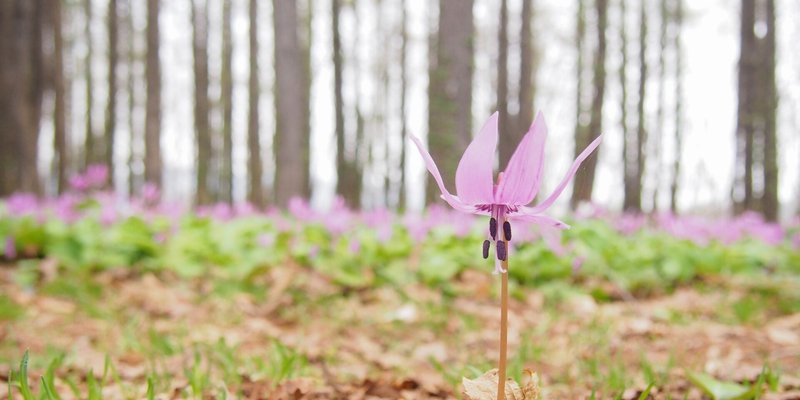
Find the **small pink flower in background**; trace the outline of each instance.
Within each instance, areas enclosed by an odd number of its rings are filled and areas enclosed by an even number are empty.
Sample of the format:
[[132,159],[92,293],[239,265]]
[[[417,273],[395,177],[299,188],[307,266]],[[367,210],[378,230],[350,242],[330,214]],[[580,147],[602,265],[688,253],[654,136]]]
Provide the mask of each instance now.
[[294,197],[289,200],[288,207],[290,213],[296,218],[301,221],[311,221],[315,219],[316,215],[314,211],[310,206],[306,200],[300,197]]
[[90,188],[101,188],[106,184],[108,179],[109,173],[107,166],[102,164],[94,164],[89,166],[88,166],[84,175],[88,184]]
[[160,190],[158,186],[151,182],[147,182],[142,186],[141,191],[141,197],[144,202],[149,205],[153,205],[157,204],[160,198]]
[[271,247],[275,244],[276,238],[274,234],[270,233],[261,233],[257,238],[257,242],[260,246],[269,248],[270,247]]
[[74,190],[81,192],[88,191],[89,185],[87,179],[82,175],[77,175],[70,177],[69,182],[70,187]]
[[584,257],[580,256],[576,256],[573,261],[572,265],[571,272],[574,275],[578,274],[582,268],[585,260]]
[[354,254],[355,254],[359,252],[361,248],[361,244],[360,240],[353,238],[355,239],[350,240],[349,245],[349,251]]
[[[597,138],[577,157],[567,174],[549,197],[535,207],[528,207],[538,193],[542,178],[545,145],[547,130],[543,115],[539,113],[527,133],[520,142],[508,163],[505,171],[500,173],[495,184],[493,168],[498,139],[498,113],[494,113],[464,152],[458,165],[455,178],[457,195],[451,194],[445,186],[437,166],[418,138],[411,136],[425,162],[426,167],[433,177],[441,192],[441,196],[450,206],[459,211],[474,214],[491,216],[490,227],[491,238],[495,241],[497,252],[496,272],[503,272],[500,261],[506,259],[506,242],[496,240],[497,222],[508,219],[530,222],[564,228],[568,227],[565,223],[544,214],[561,194],[577,171],[580,165],[600,144],[601,137]],[[510,236],[510,223],[507,228],[503,227],[505,236]],[[489,254],[484,250],[485,258]]]
[[37,213],[40,209],[40,203],[35,195],[27,193],[16,193],[5,200],[7,214],[18,216],[21,215],[28,215]]
[[14,238],[11,236],[6,236],[4,244],[4,257],[8,260],[12,260],[17,257],[16,244]]

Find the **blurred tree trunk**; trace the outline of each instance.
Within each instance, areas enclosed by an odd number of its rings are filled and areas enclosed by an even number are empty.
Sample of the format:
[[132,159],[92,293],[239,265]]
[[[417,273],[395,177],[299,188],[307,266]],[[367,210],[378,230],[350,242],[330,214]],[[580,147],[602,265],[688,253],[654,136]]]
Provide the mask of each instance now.
[[136,112],[138,108],[138,98],[136,94],[136,89],[140,83],[137,77],[136,71],[140,61],[137,52],[136,40],[137,34],[133,18],[133,14],[134,0],[126,0],[127,6],[124,21],[124,31],[126,36],[123,41],[126,45],[125,61],[127,65],[127,74],[126,89],[128,96],[128,113],[129,145],[128,143],[129,152],[127,164],[128,174],[128,190],[130,197],[138,191],[140,175],[136,173],[136,164],[139,158],[137,151],[141,138],[141,134],[137,128],[136,119]]
[[335,110],[335,127],[337,147],[336,159],[337,179],[336,191],[345,201],[348,206],[356,208],[360,207],[361,185],[361,174],[357,157],[357,148],[347,152],[344,114],[343,85],[343,69],[341,40],[339,19],[341,8],[341,0],[332,0],[332,27],[334,78]]
[[[774,0],[743,0],[741,12],[739,78],[738,89],[739,93],[736,137],[737,141],[736,173],[732,191],[735,213],[747,210],[761,211],[767,219],[773,221],[777,219],[779,213],[776,120],[776,115],[778,103],[775,76],[776,63],[775,58],[775,7]],[[757,38],[755,28],[762,25],[766,28],[763,36]],[[758,187],[757,183],[762,183],[761,192],[757,192]]]
[[761,199],[761,208],[766,219],[770,221],[777,221],[779,214],[778,183],[777,140],[777,119],[778,97],[776,82],[776,21],[775,0],[765,0],[766,11],[765,15],[767,31],[762,43],[764,48],[764,55],[761,66],[764,70],[758,75],[762,81],[758,87],[763,91],[761,100],[764,123],[763,128],[763,175],[764,187]]
[[[508,15],[506,0],[501,5],[501,20],[499,32],[498,83],[498,109],[500,117],[501,134],[504,138],[499,142],[500,168],[505,168],[517,145],[526,132],[533,119],[533,101],[535,90],[535,54],[532,43],[532,28],[533,0],[525,0],[522,4],[522,9],[520,15],[520,49],[519,72],[517,90],[514,94],[509,94],[508,69],[508,50],[509,46],[507,30],[508,22]],[[508,109],[509,96],[518,104],[518,111],[512,115]]]
[[[645,163],[646,131],[645,107],[648,72],[648,68],[646,55],[647,51],[647,4],[643,2],[640,6],[639,43],[639,71],[637,113],[637,127],[635,137],[630,137],[627,141],[629,159],[626,162],[626,174],[623,209],[628,212],[634,212],[638,213],[642,211],[642,181]],[[635,150],[635,154],[630,154],[631,150]]]
[[161,69],[159,55],[159,0],[147,0],[147,34],[146,79],[147,93],[145,127],[145,181],[160,186],[162,185],[162,161],[160,143],[161,117]]
[[107,13],[108,43],[108,99],[106,105],[104,135],[102,154],[103,153],[102,161],[108,169],[109,175],[109,183],[110,187],[114,188],[114,141],[116,126],[117,82],[117,69],[119,61],[118,46],[118,9],[117,0],[109,0]]
[[658,212],[658,198],[661,187],[662,173],[662,150],[664,133],[666,101],[666,60],[665,55],[669,45],[667,34],[667,30],[670,18],[667,0],[659,0],[659,46],[660,48],[658,62],[658,102],[656,120],[656,128],[652,133],[648,141],[650,145],[650,153],[653,158],[650,164],[653,171],[654,181],[652,196],[652,207],[651,212]]
[[627,209],[628,192],[634,185],[631,179],[632,175],[630,162],[632,153],[630,148],[631,142],[631,133],[628,128],[628,80],[627,76],[628,58],[628,42],[626,25],[627,21],[626,0],[620,0],[620,19],[621,17],[620,27],[621,55],[622,59],[619,71],[619,75],[621,90],[621,98],[620,109],[621,113],[622,147],[622,165],[623,181],[625,200],[623,209]]
[[[526,132],[533,119],[534,106],[536,67],[536,52],[533,46],[532,36],[533,10],[534,0],[525,0],[522,5],[521,16],[520,43],[520,69],[518,99],[519,109],[515,117],[511,134],[511,142],[516,146],[519,141]],[[507,159],[505,163],[501,162],[502,169],[507,163]]]
[[[583,141],[583,138],[586,134],[586,127],[584,123],[585,108],[584,101],[585,81],[584,77],[586,42],[586,19],[585,0],[577,0],[577,12],[575,37],[576,43],[576,90],[574,144],[577,150]],[[574,187],[570,203],[570,207],[574,210],[578,204],[576,197],[577,183],[573,183]]]
[[499,145],[500,169],[504,168],[507,164],[516,146],[516,131],[509,125],[508,96],[508,88],[509,84],[508,71],[508,51],[509,47],[508,38],[508,17],[507,0],[501,0],[500,5],[500,19],[498,29],[498,48],[497,71],[497,93],[496,106],[498,114],[498,127],[499,133],[503,139],[499,141]]
[[209,204],[212,200],[209,185],[209,167],[212,160],[210,123],[209,119],[210,105],[208,93],[209,83],[208,56],[208,0],[192,0],[193,39],[194,79],[195,86],[194,107],[194,117],[197,151],[195,204],[200,205]]
[[277,203],[281,206],[286,206],[291,198],[298,196],[307,197],[309,184],[308,169],[308,89],[307,65],[300,42],[297,4],[290,0],[273,0],[273,9],[275,37],[275,80],[276,132],[274,144],[276,165],[275,194]]
[[740,27],[740,52],[738,82],[738,94],[736,140],[737,146],[735,183],[732,191],[735,212],[738,213],[751,208],[753,204],[752,181],[753,115],[751,115],[753,106],[753,81],[758,61],[758,55],[755,50],[755,36],[753,29],[755,22],[755,0],[742,0]]
[[679,189],[679,185],[681,169],[681,157],[683,145],[682,128],[682,100],[683,92],[682,88],[683,82],[683,47],[681,41],[681,32],[683,28],[683,0],[676,0],[676,4],[674,13],[675,29],[674,41],[675,61],[675,91],[674,130],[675,152],[672,171],[672,180],[670,188],[670,210],[673,214],[677,213],[677,196]]
[[38,156],[38,137],[41,115],[42,100],[45,82],[43,47],[43,31],[46,23],[44,0],[7,0],[0,3],[0,76],[0,106],[0,195],[7,195],[17,190],[36,193],[41,193],[41,189],[37,166]]
[[258,0],[249,0],[249,71],[248,96],[249,101],[247,141],[248,155],[247,163],[248,175],[247,201],[259,208],[265,206],[262,182],[262,172],[263,168],[261,158],[259,132],[259,103],[260,85],[258,63]]
[[[577,128],[576,133],[574,153],[576,157],[587,146],[601,133],[602,125],[602,112],[605,94],[606,69],[605,71],[606,45],[607,13],[607,0],[595,0],[595,9],[597,16],[597,45],[593,62],[593,91],[588,130]],[[599,149],[584,161],[583,166],[575,176],[572,196],[570,205],[573,209],[583,202],[591,201]]]
[[51,21],[53,33],[53,74],[54,96],[54,131],[55,165],[57,180],[57,192],[61,195],[67,188],[67,175],[70,163],[67,135],[66,110],[66,88],[64,76],[63,33],[63,23],[62,0],[51,0]]
[[[460,156],[472,139],[471,119],[474,27],[473,14],[473,0],[441,0],[439,4],[438,31],[435,48],[430,49],[429,94],[428,145],[430,151],[437,160],[440,171],[445,180],[452,187],[453,179]],[[433,179],[427,179],[426,204],[438,202],[440,192]]]
[[93,97],[94,92],[93,85],[93,37],[91,27],[93,17],[92,6],[92,0],[84,0],[84,8],[85,28],[84,32],[86,47],[86,55],[84,63],[85,97],[86,104],[85,125],[84,150],[84,168],[89,165],[97,161],[96,156],[97,150],[95,147],[95,135],[93,121]]
[[221,200],[231,204],[233,200],[233,145],[232,134],[233,102],[232,59],[233,49],[231,24],[232,12],[232,0],[223,0],[222,29],[222,56],[221,79],[222,129],[222,163],[220,181]]
[[406,207],[406,164],[406,149],[408,142],[407,124],[406,119],[407,115],[406,108],[407,67],[407,43],[409,39],[407,25],[407,5],[405,0],[402,0],[401,28],[401,39],[402,41],[400,53],[400,114],[401,124],[400,167],[400,177],[398,193],[398,210],[404,211]]

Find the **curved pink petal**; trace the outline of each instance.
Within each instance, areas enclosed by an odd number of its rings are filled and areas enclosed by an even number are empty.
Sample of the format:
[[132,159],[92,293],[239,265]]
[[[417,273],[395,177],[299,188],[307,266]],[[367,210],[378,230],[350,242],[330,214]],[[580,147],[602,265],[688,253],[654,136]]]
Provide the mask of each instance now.
[[441,192],[441,197],[452,207],[458,211],[469,213],[479,213],[474,206],[465,203],[457,197],[451,194],[446,188],[444,184],[439,170],[429,153],[424,147],[419,139],[414,134],[409,135],[423,158],[427,169],[433,177],[437,184]]
[[576,173],[581,164],[600,144],[602,140],[602,135],[600,135],[588,146],[583,150],[575,160],[565,176],[550,196],[541,203],[530,209],[531,213],[536,214],[543,212],[551,206],[560,195]]
[[520,142],[509,161],[502,178],[498,185],[495,202],[500,204],[525,205],[533,201],[540,187],[547,129],[543,115],[539,113],[526,134]]
[[494,202],[493,169],[498,133],[498,115],[496,111],[484,125],[479,133],[466,149],[458,165],[456,172],[456,186],[458,197],[466,204],[490,204]]
[[510,218],[515,220],[533,223],[540,225],[554,227],[560,229],[570,229],[569,225],[555,218],[542,214],[536,213],[535,209],[530,207],[519,207],[517,213],[509,214]]

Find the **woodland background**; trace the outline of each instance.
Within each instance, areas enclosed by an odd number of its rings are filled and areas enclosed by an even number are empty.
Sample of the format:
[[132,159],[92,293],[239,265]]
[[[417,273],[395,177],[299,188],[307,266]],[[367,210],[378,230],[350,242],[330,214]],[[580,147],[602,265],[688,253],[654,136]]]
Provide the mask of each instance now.
[[591,157],[576,177],[570,207],[589,200],[627,211],[762,212],[769,221],[798,212],[798,117],[800,65],[793,51],[800,34],[792,23],[800,14],[800,7],[791,1],[749,0],[692,5],[680,0],[475,1],[443,0],[439,2],[368,0],[289,1],[225,0],[145,1],[123,0],[5,0],[0,7],[0,196],[22,191],[53,195],[68,189],[68,177],[93,164],[105,164],[119,196],[139,192],[145,181],[163,187],[164,196],[197,205],[245,200],[257,206],[285,206],[293,196],[309,197],[317,207],[326,207],[337,194],[353,207],[404,209],[438,201],[417,155],[407,150],[409,133],[424,136],[448,183],[472,134],[494,109],[501,114],[500,167],[506,161],[537,110],[544,110],[551,128],[548,170],[557,177],[568,159],[602,131],[607,137],[598,157]]

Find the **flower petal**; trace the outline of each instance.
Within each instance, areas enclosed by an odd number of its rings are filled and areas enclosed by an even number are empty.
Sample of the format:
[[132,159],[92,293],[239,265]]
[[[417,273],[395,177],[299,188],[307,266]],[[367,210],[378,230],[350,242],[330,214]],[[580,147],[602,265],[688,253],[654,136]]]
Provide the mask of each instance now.
[[538,192],[541,182],[542,169],[544,157],[544,150],[547,133],[547,127],[543,116],[540,112],[519,144],[509,161],[502,178],[498,185],[497,193],[495,197],[495,202],[500,204],[525,205],[532,201]]
[[451,194],[446,188],[444,184],[439,170],[429,153],[424,147],[419,139],[414,134],[409,135],[423,158],[427,169],[433,177],[437,184],[441,192],[441,198],[447,202],[452,207],[458,211],[469,213],[480,214],[480,212],[473,206],[466,204],[457,197]]
[[458,165],[456,172],[456,187],[458,196],[465,204],[492,204],[494,199],[493,176],[493,169],[498,133],[498,115],[496,111],[484,125],[479,133],[466,149]]
[[555,218],[542,214],[537,213],[535,209],[530,207],[519,207],[517,212],[509,215],[509,217],[515,220],[520,221],[534,223],[538,225],[553,227],[560,229],[570,229],[569,225]]
[[590,156],[593,151],[599,146],[602,141],[602,135],[600,135],[581,152],[575,160],[567,173],[559,184],[550,196],[542,202],[538,204],[530,209],[532,213],[537,214],[542,212],[549,208],[561,194],[567,185],[572,179],[583,161]]

